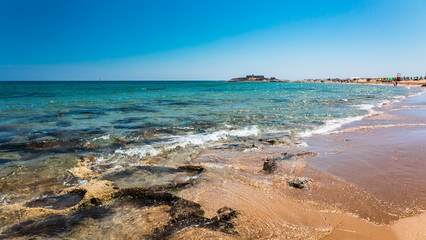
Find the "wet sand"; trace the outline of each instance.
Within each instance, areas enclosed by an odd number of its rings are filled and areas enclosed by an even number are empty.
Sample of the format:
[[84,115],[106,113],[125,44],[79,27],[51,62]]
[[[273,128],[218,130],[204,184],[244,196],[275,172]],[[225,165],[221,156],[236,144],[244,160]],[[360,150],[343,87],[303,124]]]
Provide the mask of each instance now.
[[234,147],[218,146],[206,149],[185,161],[185,165],[172,166],[169,160],[154,159],[144,162],[139,166],[111,171],[99,175],[87,168],[94,159],[87,158],[78,166],[70,170],[71,174],[84,176],[88,183],[63,190],[56,196],[0,207],[0,238],[16,238],[21,239],[38,238],[99,239],[335,239],[426,239],[426,180],[425,144],[426,140],[426,93],[379,109],[380,113],[348,125],[330,134],[313,136],[308,139],[293,139],[293,141],[306,141],[309,146],[281,144],[279,139]]
[[[236,153],[208,151],[203,153],[194,160],[195,163],[215,167],[204,176],[210,180],[193,188],[182,191],[180,195],[200,203],[208,213],[213,214],[214,210],[224,204],[241,212],[236,225],[241,238],[248,239],[259,238],[296,239],[426,239],[426,216],[423,212],[426,207],[426,164],[425,160],[426,126],[426,94],[402,102],[385,106],[382,113],[349,125],[332,134],[326,135],[315,135],[308,140],[309,147],[296,149],[311,152],[304,156],[277,161],[277,170],[269,175],[261,172],[263,161],[268,157],[276,157],[282,159],[282,152],[292,153],[295,149],[278,147],[243,153]],[[312,179],[306,189],[296,189],[289,186],[288,182],[297,177],[306,177]],[[198,230],[188,231],[175,237],[217,236],[212,233]]]

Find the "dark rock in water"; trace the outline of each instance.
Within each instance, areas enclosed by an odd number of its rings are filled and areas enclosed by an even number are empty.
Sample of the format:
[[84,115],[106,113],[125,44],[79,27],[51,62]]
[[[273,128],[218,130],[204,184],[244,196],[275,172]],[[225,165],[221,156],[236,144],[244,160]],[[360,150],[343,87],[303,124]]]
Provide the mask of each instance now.
[[204,217],[204,212],[199,204],[184,199],[180,199],[174,203],[171,207],[170,214],[172,218],[167,224],[160,228],[154,230],[155,233],[149,236],[154,239],[161,239],[166,238],[174,233],[179,231],[185,228],[191,227],[195,227],[206,228],[215,231],[220,231],[228,234],[239,235],[234,225],[231,221],[237,217],[237,212],[231,208],[225,207],[218,210],[218,215],[210,219]]
[[100,179],[109,180],[114,180],[108,177],[111,177],[109,176],[122,177],[127,177],[135,172],[140,171],[145,171],[153,173],[158,173],[165,172],[170,173],[183,172],[180,170],[176,170],[178,169],[168,167],[156,166],[144,165],[146,166],[135,166],[127,168],[123,170],[115,171],[106,174]]
[[309,183],[307,182],[313,181],[312,179],[304,177],[300,177],[292,180],[288,182],[289,186],[295,188],[300,189],[304,189],[308,188],[307,184]]
[[[79,204],[78,208],[73,209],[67,214],[50,214],[29,219],[6,228],[0,233],[0,239],[5,238],[17,238],[25,236],[30,239],[40,237],[52,237],[61,238],[66,237],[69,232],[86,223],[85,219],[89,218],[94,219],[100,219],[114,213],[114,209],[104,207],[109,204],[102,205],[103,202],[115,199],[113,203],[117,204],[121,201],[130,201],[141,207],[146,207],[164,205],[170,206],[169,214],[171,219],[161,227],[155,229],[152,235],[141,236],[145,238],[160,239],[167,238],[173,234],[185,228],[192,227],[206,228],[215,231],[220,231],[229,234],[239,235],[232,221],[237,216],[237,212],[231,208],[225,207],[218,210],[218,215],[210,219],[204,216],[204,210],[202,210],[200,204],[178,197],[172,192],[193,184],[189,181],[184,183],[177,183],[152,186],[153,187],[121,188],[114,187],[115,191],[108,194],[107,198],[97,197],[93,197],[89,199],[83,198],[88,190],[81,189],[77,189],[66,194],[59,196],[40,199],[27,203],[25,207],[40,207],[58,209],[64,209]],[[196,168],[198,172],[202,168]],[[174,171],[184,171],[176,169]]]
[[67,121],[58,121],[57,123],[56,121],[56,126],[61,127],[68,127],[72,125],[71,122]]
[[281,160],[290,160],[294,158],[306,156],[311,155],[316,155],[315,153],[308,151],[300,151],[302,152],[293,153],[289,153],[285,152],[281,154],[282,156],[281,158],[277,158],[278,161],[278,159]]
[[140,172],[141,173],[159,174],[163,173],[168,174],[173,174],[181,172],[185,172],[184,171],[183,169],[178,169],[169,167],[155,166],[146,165],[144,166],[135,166],[127,168],[123,170],[113,171],[105,174],[99,177],[99,179],[105,180],[114,181],[120,178],[128,178],[131,176]]
[[185,171],[194,172],[201,173],[204,169],[204,167],[197,165],[185,165],[183,166],[178,166],[177,168]]
[[111,122],[111,124],[130,124],[136,122],[142,121],[147,119],[147,117],[130,117],[128,118],[112,121],[114,122]]
[[179,199],[175,202],[174,202],[169,212],[171,217],[172,217],[171,222],[176,223],[180,221],[192,218],[203,218],[204,214],[204,211],[202,210],[200,205],[194,202],[183,199]]
[[260,139],[257,141],[261,142],[273,145],[277,143],[278,142],[274,139]]
[[149,187],[139,187],[123,188],[116,192],[113,198],[135,199],[145,201],[153,201],[157,203],[168,204],[179,199],[181,199],[170,192],[178,190],[190,185],[194,184],[193,180],[181,183],[175,183],[160,185]]
[[262,172],[266,174],[270,174],[274,172],[277,168],[277,164],[275,159],[273,158],[267,158],[264,162],[262,170]]
[[217,211],[218,215],[212,218],[212,221],[215,222],[219,223],[224,221],[228,221],[232,219],[237,217],[237,212],[234,210],[228,207],[222,207]]
[[71,115],[75,116],[84,115],[105,115],[105,109],[99,108],[91,108],[87,109],[82,109],[70,110],[66,112],[61,113],[61,115]]
[[153,205],[168,205],[171,207],[169,213],[171,218],[167,224],[154,230],[154,234],[146,236],[144,237],[155,239],[161,239],[166,238],[176,232],[188,227],[198,227],[211,229],[211,230],[224,232],[230,234],[238,234],[231,220],[237,217],[237,212],[231,208],[225,207],[218,210],[218,215],[210,219],[204,217],[204,210],[202,210],[200,204],[181,198],[169,192],[189,185],[186,183],[184,184],[173,184],[143,188],[130,188],[120,189],[113,198],[133,199],[141,202],[142,206]]
[[53,113],[53,114],[40,115],[36,116],[30,118],[29,121],[33,122],[42,123],[56,121],[57,119],[60,115],[58,114]]
[[196,130],[200,131],[212,128],[217,126],[218,125],[214,122],[208,121],[193,121],[190,125]]
[[25,236],[28,237],[24,239],[39,239],[35,236],[41,236],[43,239],[49,237],[54,237],[59,235],[70,231],[82,224],[83,224],[85,219],[100,219],[109,215],[113,213],[110,209],[102,207],[94,207],[92,208],[83,208],[69,215],[51,215],[47,218],[42,220],[35,221],[31,220],[16,224],[2,232],[0,235],[0,239],[7,239],[11,238],[13,239]]
[[10,162],[15,161],[14,159],[6,159],[0,158],[0,165]]
[[[54,130],[37,133],[29,137],[29,142],[15,142],[3,144],[0,144],[0,152],[16,152],[24,156],[32,154],[40,155],[54,153],[68,153],[85,150],[94,150],[95,145],[91,145],[85,146],[85,139],[89,136],[98,135],[103,133],[103,131],[94,129],[93,130],[87,129],[69,131],[71,130],[60,130],[52,129]],[[45,137],[47,136],[50,138],[47,140],[43,140],[37,138],[39,137]],[[51,139],[52,136],[56,139]],[[32,157],[34,158],[38,156]]]
[[114,144],[114,145],[118,147],[119,146],[125,146],[129,143],[124,140],[120,139],[115,139]]
[[98,148],[99,146],[95,144],[89,144],[85,146],[85,149],[88,150],[94,150]]
[[145,106],[141,105],[132,105],[123,107],[109,109],[112,111],[123,112],[156,112],[156,110],[150,109]]
[[191,183],[204,169],[203,167],[195,165],[188,165],[180,166],[176,168],[172,167],[154,166],[146,165],[144,166],[135,166],[127,168],[123,170],[112,171],[96,177],[98,179],[112,181],[117,187],[122,188],[142,187],[165,186],[173,187],[186,182]]
[[39,199],[29,202],[25,205],[26,207],[35,208],[43,208],[59,210],[67,209],[68,208],[77,205],[83,198],[85,194],[85,191],[75,191],[59,196],[48,197]]
[[218,147],[214,147],[214,149],[219,150],[234,150],[241,151],[252,148],[254,148],[257,146],[254,144],[244,143],[241,143],[237,144],[222,144],[222,146]]
[[46,136],[54,137],[54,138],[66,140],[71,139],[83,139],[88,137],[92,137],[94,135],[98,135],[103,134],[106,132],[99,128],[90,129],[92,128],[82,129],[72,129],[74,130],[59,128],[57,129],[45,129],[39,133],[43,134]]

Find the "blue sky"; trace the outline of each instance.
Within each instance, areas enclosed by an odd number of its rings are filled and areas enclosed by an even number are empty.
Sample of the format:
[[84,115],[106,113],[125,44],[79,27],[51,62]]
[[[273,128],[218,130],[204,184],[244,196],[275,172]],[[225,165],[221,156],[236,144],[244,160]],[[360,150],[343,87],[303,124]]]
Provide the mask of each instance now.
[[426,4],[425,0],[314,1],[308,0],[294,1],[230,1],[219,0],[213,1],[172,0],[138,1],[66,1],[0,0],[0,80],[95,80],[100,77],[105,80],[221,80],[252,73],[294,80],[308,78],[370,76],[388,76],[400,72],[404,75],[426,75]]

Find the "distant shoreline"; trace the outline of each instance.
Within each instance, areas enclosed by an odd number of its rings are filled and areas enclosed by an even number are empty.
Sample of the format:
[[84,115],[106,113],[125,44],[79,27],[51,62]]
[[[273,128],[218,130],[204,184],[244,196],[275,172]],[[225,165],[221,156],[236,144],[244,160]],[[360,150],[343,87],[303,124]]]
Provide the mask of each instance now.
[[228,80],[228,82],[277,82],[300,83],[333,83],[358,84],[381,85],[391,85],[414,86],[421,86],[426,87],[426,79],[422,78],[415,80],[408,80],[406,79],[396,80],[396,78],[390,79],[374,78],[372,79],[368,78],[346,79],[320,79],[298,80],[293,81],[289,80],[284,80],[274,78],[276,77],[267,78],[262,75],[248,75],[245,77],[239,77]]
[[[329,80],[312,80],[292,81],[295,82],[318,83],[333,83],[352,84],[359,84],[380,85],[392,85],[396,82],[394,81],[382,81],[374,80],[361,79],[357,80],[349,81]],[[424,80],[407,80],[397,81],[398,85],[407,86],[426,86],[426,79],[422,79]]]

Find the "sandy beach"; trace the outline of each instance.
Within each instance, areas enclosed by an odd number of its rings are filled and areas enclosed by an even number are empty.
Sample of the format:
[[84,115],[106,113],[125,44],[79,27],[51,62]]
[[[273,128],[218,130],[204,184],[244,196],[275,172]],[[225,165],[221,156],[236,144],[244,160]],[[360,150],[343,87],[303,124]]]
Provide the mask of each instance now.
[[[211,216],[222,204],[237,209],[240,213],[235,226],[242,239],[262,238],[267,239],[426,239],[426,216],[423,212],[426,206],[425,152],[426,132],[426,94],[414,97],[410,97],[405,101],[385,106],[378,114],[349,125],[331,134],[325,135],[315,135],[307,141],[309,146],[298,152],[290,149],[271,148],[247,153],[205,152],[195,159],[194,163],[214,165],[231,158],[233,167],[224,172],[223,168],[209,172],[215,180],[184,191],[179,194],[200,203]],[[279,161],[277,169],[269,175],[261,173],[263,159],[270,157],[283,160],[283,152],[294,155],[283,161]],[[212,232],[189,229],[178,234],[176,238],[219,236]],[[289,186],[288,182],[301,177],[311,179],[305,189],[296,189]]]
[[[350,82],[342,82],[342,84],[360,84],[379,85],[393,85],[396,83],[393,81],[379,81],[363,79],[358,79],[360,80],[354,80]],[[426,79],[423,79],[419,80],[404,80],[398,81],[398,85],[403,86],[425,86],[426,84]],[[317,81],[310,81],[307,80],[299,82],[307,82],[326,83],[341,83],[338,81],[325,80]]]

